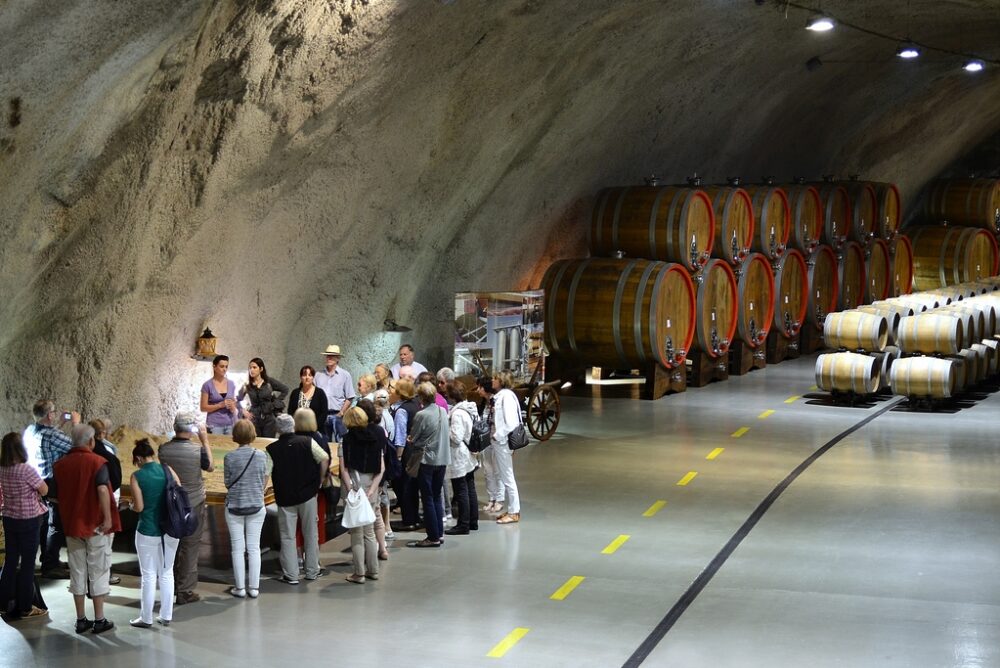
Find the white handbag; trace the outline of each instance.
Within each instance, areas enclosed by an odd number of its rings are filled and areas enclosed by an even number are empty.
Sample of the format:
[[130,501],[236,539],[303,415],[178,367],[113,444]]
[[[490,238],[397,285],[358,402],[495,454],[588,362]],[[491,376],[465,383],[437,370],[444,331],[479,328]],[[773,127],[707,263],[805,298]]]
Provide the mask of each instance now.
[[345,501],[344,510],[341,522],[342,526],[347,529],[362,527],[374,523],[375,519],[374,511],[365,491],[360,488],[356,487],[347,494]]

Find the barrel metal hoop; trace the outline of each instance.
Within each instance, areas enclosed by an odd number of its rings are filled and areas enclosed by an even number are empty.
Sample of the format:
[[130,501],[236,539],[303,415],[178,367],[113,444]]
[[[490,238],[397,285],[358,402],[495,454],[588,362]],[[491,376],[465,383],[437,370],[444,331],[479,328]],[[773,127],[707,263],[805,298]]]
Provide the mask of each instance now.
[[642,301],[641,296],[645,293],[645,289],[650,275],[657,266],[657,262],[650,262],[643,272],[636,290],[637,298],[634,305],[633,312],[633,324],[634,330],[633,341],[641,362],[647,362],[647,357],[641,343],[642,305]]
[[612,222],[611,237],[611,251],[619,249],[619,233],[620,214],[622,206],[627,195],[632,188],[630,187],[625,187],[622,191],[616,203]]
[[591,258],[587,258],[580,263],[575,272],[571,282],[568,296],[567,311],[567,339],[570,350],[575,353],[578,352],[575,339],[574,326],[574,312],[576,292],[579,282],[584,270],[591,262]]
[[616,291],[613,304],[612,325],[614,344],[620,360],[624,368],[628,367],[629,363],[626,358],[624,352],[621,339],[621,334],[620,311],[624,290],[628,277],[639,260],[633,259],[623,270],[616,287]]
[[[649,257],[653,259],[657,258],[656,245],[656,238],[657,216],[661,203],[662,199],[667,192],[667,188],[661,188],[654,199],[648,227],[649,251]],[[672,224],[668,217],[668,226]]]
[[546,295],[547,302],[546,307],[547,312],[546,329],[551,331],[550,339],[551,349],[554,352],[559,351],[558,337],[555,331],[555,323],[557,322],[555,317],[556,303],[556,295],[563,277],[570,263],[569,261],[564,261],[554,277],[550,290],[551,294]]

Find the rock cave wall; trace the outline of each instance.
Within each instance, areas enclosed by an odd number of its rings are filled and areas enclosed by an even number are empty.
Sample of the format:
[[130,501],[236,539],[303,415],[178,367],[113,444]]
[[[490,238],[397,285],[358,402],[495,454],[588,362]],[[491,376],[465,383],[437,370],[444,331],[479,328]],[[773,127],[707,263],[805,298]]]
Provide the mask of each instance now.
[[[344,366],[355,373],[393,357],[402,335],[382,332],[386,317],[411,327],[419,358],[432,366],[450,363],[454,291],[534,288],[551,259],[583,254],[591,197],[602,185],[632,183],[653,172],[671,182],[697,171],[712,182],[731,176],[840,174],[898,182],[911,209],[924,183],[1000,132],[1000,77],[993,67],[972,78],[946,56],[906,64],[892,57],[893,45],[853,31],[814,36],[801,29],[807,16],[771,2],[488,0],[135,0],[128,2],[17,0],[0,5],[0,93],[5,114],[0,136],[0,425],[20,429],[39,395],[121,423],[163,432],[176,408],[193,408],[210,365],[192,359],[194,339],[207,323],[238,370],[259,354],[273,375],[293,384],[300,364],[321,364],[320,351],[330,342],[345,348]],[[979,2],[914,0],[907,19],[916,37],[951,49],[983,51],[995,47],[1000,12]],[[825,8],[887,33],[902,31],[898,2],[875,0],[866,3],[828,2]],[[812,73],[803,64],[817,54],[827,64]]]

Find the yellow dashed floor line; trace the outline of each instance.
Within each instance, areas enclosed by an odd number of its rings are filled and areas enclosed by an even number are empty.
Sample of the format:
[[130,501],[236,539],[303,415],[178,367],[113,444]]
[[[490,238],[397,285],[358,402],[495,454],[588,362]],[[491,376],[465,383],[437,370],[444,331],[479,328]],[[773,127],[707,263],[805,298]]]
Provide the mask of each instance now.
[[724,448],[719,447],[713,450],[706,456],[706,460],[713,460],[715,459],[724,452]]
[[512,631],[502,640],[498,644],[494,646],[486,656],[492,658],[501,658],[523,638],[530,630],[529,628],[517,627]]
[[652,517],[662,509],[666,504],[666,500],[659,500],[654,503],[643,513],[643,517]]
[[630,535],[620,535],[606,546],[601,552],[601,554],[612,554],[618,550],[623,544],[629,540]]
[[793,403],[802,397],[798,395],[797,395],[790,397],[784,401],[785,404],[789,404]]
[[676,483],[679,486],[685,486],[693,480],[698,474],[698,473],[694,471],[690,471],[681,479]]
[[586,579],[582,576],[572,576],[557,590],[550,597],[551,600],[556,600],[560,601],[565,599],[571,593]]
[[758,419],[765,419],[776,412],[772,409],[769,409],[762,412],[762,413],[758,415]]
[[749,427],[742,427],[737,430],[731,434],[731,438],[740,438],[749,431]]

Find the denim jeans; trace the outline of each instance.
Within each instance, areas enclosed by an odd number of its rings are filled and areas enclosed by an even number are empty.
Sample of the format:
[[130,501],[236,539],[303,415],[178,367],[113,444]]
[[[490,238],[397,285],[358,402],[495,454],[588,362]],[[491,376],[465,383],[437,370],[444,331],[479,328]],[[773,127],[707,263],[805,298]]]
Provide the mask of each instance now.
[[207,431],[211,434],[218,435],[231,435],[233,430],[233,425],[227,426],[213,426],[207,427]]
[[0,575],[0,605],[5,612],[14,602],[14,611],[25,614],[31,611],[34,594],[34,572],[35,556],[38,549],[40,537],[40,526],[47,515],[40,515],[34,518],[18,519],[3,517],[2,521],[6,540],[6,560]]
[[343,435],[347,430],[343,423],[342,418],[335,412],[331,411],[327,416],[326,423],[324,427],[324,432],[330,442],[342,443]]
[[444,507],[442,495],[446,466],[436,466],[421,464],[418,476],[419,487],[424,508],[424,523],[427,534],[427,540],[438,541],[442,538],[444,529]]

